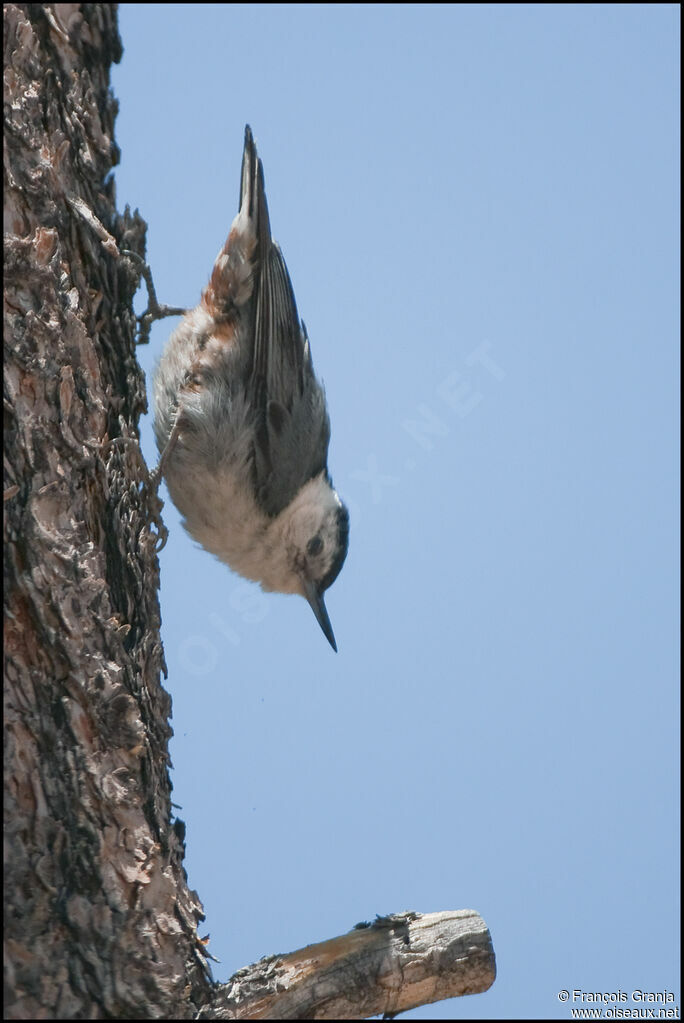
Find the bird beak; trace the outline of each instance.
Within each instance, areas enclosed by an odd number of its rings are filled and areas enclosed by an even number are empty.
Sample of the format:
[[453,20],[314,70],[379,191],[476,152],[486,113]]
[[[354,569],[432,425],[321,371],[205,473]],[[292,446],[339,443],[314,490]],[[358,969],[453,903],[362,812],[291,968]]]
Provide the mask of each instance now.
[[325,606],[323,594],[317,588],[315,583],[307,579],[303,579],[304,590],[304,594],[313,611],[320,626],[325,636],[336,653],[337,647],[333,631],[327,611]]

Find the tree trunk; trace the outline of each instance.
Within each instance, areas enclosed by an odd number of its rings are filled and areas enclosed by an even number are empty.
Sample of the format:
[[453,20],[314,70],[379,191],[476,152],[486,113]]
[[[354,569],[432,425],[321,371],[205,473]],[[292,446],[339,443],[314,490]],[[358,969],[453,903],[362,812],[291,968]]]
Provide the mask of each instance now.
[[5,48],[5,644],[6,1010],[10,1018],[190,1017],[209,987],[196,928],[203,916],[200,903],[185,881],[181,822],[171,823],[168,753],[170,698],[159,682],[164,665],[159,635],[158,562],[136,437],[139,417],[146,408],[144,378],[135,356],[132,302],[138,275],[116,247],[143,248],[145,224],[136,216],[117,215],[111,171],[119,159],[113,133],[116,104],[109,87],[110,64],[121,57],[115,6],[103,4],[4,5]]
[[184,824],[172,821],[168,753],[170,700],[159,678],[165,669],[159,631],[157,533],[159,503],[151,493],[137,442],[139,417],[146,409],[144,378],[136,360],[133,300],[140,270],[121,250],[144,251],[145,224],[137,215],[117,214],[111,172],[119,157],[112,129],[117,106],[109,87],[109,65],[122,56],[114,4],[5,4],[5,563],[5,1018],[358,1018],[359,1014],[399,1011],[440,998],[486,990],[495,978],[495,962],[488,930],[476,913],[396,914],[288,956],[272,956],[236,974],[226,985],[212,985],[204,945],[196,933],[203,910],[183,871]]

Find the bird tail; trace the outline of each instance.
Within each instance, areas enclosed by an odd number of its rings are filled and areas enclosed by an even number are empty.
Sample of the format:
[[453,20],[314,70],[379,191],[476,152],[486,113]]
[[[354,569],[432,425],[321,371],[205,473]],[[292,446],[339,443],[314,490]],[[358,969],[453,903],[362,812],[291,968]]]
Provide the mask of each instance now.
[[215,317],[229,314],[231,308],[243,306],[251,297],[253,289],[252,268],[254,264],[260,265],[272,245],[268,208],[265,193],[263,166],[259,158],[250,126],[246,124],[241,175],[240,198],[240,207],[227,239],[217,257],[208,286],[203,295],[203,302]]
[[241,179],[240,210],[239,216],[249,223],[259,241],[260,247],[266,241],[270,242],[271,238],[269,216],[265,193],[263,166],[258,156],[250,126],[246,124]]

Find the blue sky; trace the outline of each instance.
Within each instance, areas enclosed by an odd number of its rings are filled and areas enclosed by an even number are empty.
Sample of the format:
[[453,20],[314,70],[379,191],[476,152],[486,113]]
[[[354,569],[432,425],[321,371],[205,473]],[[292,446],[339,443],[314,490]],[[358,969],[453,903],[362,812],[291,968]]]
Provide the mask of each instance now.
[[[273,231],[283,250],[332,414],[331,473],[351,512],[350,556],[326,600],[340,651],[334,655],[303,599],[262,593],[192,543],[167,500],[168,545],[161,554],[163,635],[173,704],[173,796],[187,825],[187,871],[204,904],[218,980],[268,953],[289,951],[340,933],[378,913],[474,908],[491,929],[499,975],[489,993],[415,1009],[410,1018],[571,1018],[558,991],[672,991],[679,1005],[678,812],[679,12],[673,5],[473,6],[123,5],[119,13],[125,57],[113,73],[121,163],[116,172],[118,205],[138,207],[149,224],[148,252],[160,301],[195,305],[237,209],[244,124],[251,123],[263,162]],[[174,321],[163,321],[139,356],[149,378]],[[148,416],[141,437],[149,465],[157,459]]]

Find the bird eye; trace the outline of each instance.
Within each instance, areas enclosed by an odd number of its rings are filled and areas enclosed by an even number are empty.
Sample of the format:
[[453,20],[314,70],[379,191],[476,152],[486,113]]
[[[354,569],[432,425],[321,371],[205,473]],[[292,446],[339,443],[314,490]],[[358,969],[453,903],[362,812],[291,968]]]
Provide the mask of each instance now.
[[311,556],[315,556],[320,553],[323,547],[323,542],[322,538],[318,535],[316,535],[308,542],[307,547],[307,553]]

